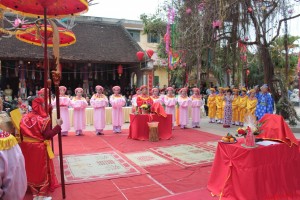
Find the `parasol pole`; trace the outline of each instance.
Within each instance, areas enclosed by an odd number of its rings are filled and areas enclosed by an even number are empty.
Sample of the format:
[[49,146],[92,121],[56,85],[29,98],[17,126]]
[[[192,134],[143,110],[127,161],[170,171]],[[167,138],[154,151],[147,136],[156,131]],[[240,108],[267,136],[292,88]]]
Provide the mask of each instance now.
[[[51,109],[49,109],[50,124],[50,128],[52,129],[53,128],[52,125],[52,119],[53,121],[52,117],[52,113],[51,98],[51,81],[50,78],[48,83],[49,95],[49,105]],[[51,138],[51,144],[52,150],[54,153],[54,147],[53,138]]]
[[47,34],[47,9],[48,8],[44,7],[44,91],[45,109],[46,113],[48,113],[49,112],[48,107],[48,95],[47,91],[48,85],[47,81],[48,79],[48,62],[47,41],[48,41]]
[[[59,35],[57,27],[54,22],[50,20],[49,22],[52,27],[53,31],[53,52],[55,57],[56,71],[52,71],[52,77],[55,87],[56,105],[57,119],[59,119],[61,118],[60,113],[60,104],[59,99],[60,101],[59,94],[59,88],[61,77],[61,66],[59,63]],[[63,162],[62,142],[62,140],[61,131],[59,131],[58,136],[59,152],[60,172],[61,178],[62,194],[64,200],[66,198],[65,187],[64,173]]]
[[[65,187],[64,172],[63,165],[63,161],[62,144],[62,140],[61,131],[59,131],[58,135],[59,153],[60,171],[61,178],[62,194],[64,200],[66,198]],[[53,83],[54,81],[55,89],[56,103],[57,119],[60,119],[60,111],[59,94],[59,87],[61,76],[61,75],[60,71],[56,70],[58,71],[52,71]]]

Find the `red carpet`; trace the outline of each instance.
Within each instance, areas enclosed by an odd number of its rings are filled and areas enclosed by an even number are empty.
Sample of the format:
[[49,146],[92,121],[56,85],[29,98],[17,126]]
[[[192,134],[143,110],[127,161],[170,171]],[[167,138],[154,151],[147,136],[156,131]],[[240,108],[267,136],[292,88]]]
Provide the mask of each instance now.
[[178,194],[165,197],[154,199],[155,200],[212,200],[216,198],[213,198],[208,190],[204,188],[205,189],[199,189],[187,192],[180,193]]
[[[66,185],[66,191],[67,199],[74,200],[94,200],[98,199],[119,200],[144,200],[168,197],[169,198],[179,195],[180,199],[190,196],[189,200],[196,199],[204,199],[201,197],[210,197],[210,193],[206,194],[204,188],[206,188],[207,183],[211,167],[199,167],[201,166],[184,167],[180,166],[173,162],[162,165],[147,167],[143,167],[149,173],[135,176],[96,181],[92,182],[74,184]],[[123,130],[122,134],[115,134],[110,131],[105,131],[105,136],[97,136],[92,132],[86,132],[84,136],[75,136],[73,132],[68,136],[63,138],[63,151],[64,155],[84,154],[100,152],[115,151],[123,153],[149,151],[150,148],[175,145],[180,144],[187,144],[219,140],[219,136],[191,129],[176,129],[173,132],[173,137],[169,140],[161,140],[158,142],[140,141],[127,139],[128,134],[128,130]],[[57,188],[51,195],[54,200],[62,199],[61,192],[61,188]],[[54,138],[55,154],[58,155],[57,138]],[[31,195],[27,194],[25,198],[27,200],[32,199]]]
[[173,131],[173,137],[169,140],[161,140],[158,142],[141,141],[129,139],[127,139],[128,134],[128,130],[123,130],[122,134],[117,136],[118,137],[111,137],[111,135],[115,135],[111,132],[113,131],[108,131],[106,136],[102,137],[107,143],[109,145],[123,153],[131,152],[148,150],[149,148],[165,146],[169,146],[179,144],[183,144],[203,142],[210,141],[216,141],[220,139],[220,136],[215,135],[208,133],[199,131],[192,129],[180,129],[176,127]]

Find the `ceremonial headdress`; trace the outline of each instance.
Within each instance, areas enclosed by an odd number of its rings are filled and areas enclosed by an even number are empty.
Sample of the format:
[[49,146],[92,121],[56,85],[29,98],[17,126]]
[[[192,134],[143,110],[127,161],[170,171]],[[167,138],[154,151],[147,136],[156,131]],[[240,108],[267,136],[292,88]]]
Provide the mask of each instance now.
[[104,89],[102,86],[98,85],[94,88],[97,90],[99,90],[103,91]]
[[[38,91],[38,95],[44,94],[45,89],[43,88]],[[46,88],[47,93],[50,91],[48,90],[50,89]]]
[[120,86],[114,86],[112,89],[113,91],[120,90],[121,90]]
[[32,110],[42,117],[47,117],[47,114],[43,106],[44,102],[44,99],[40,97],[36,98],[32,101]]
[[200,92],[199,88],[196,88],[196,87],[192,89],[195,93],[196,92],[200,93]]
[[142,85],[140,88],[140,90],[147,89],[147,85]]
[[167,87],[166,90],[169,91],[169,90],[174,91],[174,88],[172,87]]
[[251,93],[255,93],[256,91],[253,89],[252,88],[249,92],[251,95]]
[[83,89],[79,87],[75,89],[75,94],[80,91],[83,92]]
[[159,89],[157,88],[152,88],[152,94],[156,89],[159,93]]
[[184,87],[180,89],[179,92],[180,93],[185,90],[186,91],[188,90],[186,89],[188,88]]
[[268,85],[266,84],[264,84],[260,87],[263,88],[268,88]]
[[59,90],[67,91],[66,90],[68,89],[64,86],[59,86]]

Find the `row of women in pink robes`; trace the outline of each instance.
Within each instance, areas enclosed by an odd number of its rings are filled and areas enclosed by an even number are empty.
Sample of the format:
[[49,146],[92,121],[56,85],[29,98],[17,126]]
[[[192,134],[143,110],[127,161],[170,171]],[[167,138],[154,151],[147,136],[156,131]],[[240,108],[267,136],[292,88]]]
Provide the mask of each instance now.
[[75,91],[76,96],[70,101],[70,105],[72,106],[74,110],[73,117],[73,124],[75,131],[76,136],[83,135],[83,131],[86,127],[86,115],[85,110],[88,105],[87,101],[86,100],[82,95],[83,95],[83,89],[81,88],[76,88]]
[[105,127],[105,107],[109,106],[108,105],[108,100],[106,96],[103,93],[104,90],[102,86],[97,85],[96,88],[96,94],[93,95],[90,101],[91,103],[91,105],[94,109],[94,125],[96,133],[96,135],[102,135],[104,134],[103,131]]
[[[59,87],[60,93],[60,98],[59,102],[61,113],[61,118],[64,122],[62,126],[62,135],[68,135],[68,131],[70,130],[70,123],[68,107],[70,106],[74,108],[73,118],[74,122],[73,122],[76,135],[82,135],[84,130],[86,126],[86,121],[85,110],[88,105],[86,99],[82,97],[83,92],[83,88],[76,88],[75,91],[76,96],[71,100],[65,95],[66,89],[63,85]],[[104,90],[102,86],[96,85],[96,94],[93,95],[91,99],[91,105],[94,109],[94,124],[96,135],[103,135],[103,131],[105,127],[106,120],[105,119],[105,109],[108,105],[108,99],[103,93]],[[121,126],[124,124],[122,108],[125,105],[126,101],[125,99],[120,93],[121,88],[118,86],[114,86],[113,89],[114,94],[111,96],[109,101],[112,106],[112,117],[113,133],[121,133]],[[56,98],[51,105],[56,106]]]
[[167,114],[171,114],[172,116],[172,127],[174,127],[175,119],[175,115],[177,100],[173,94],[173,89],[172,87],[168,87],[167,90],[167,96],[166,94],[163,98],[162,97],[163,103],[165,106],[165,111]]
[[[68,107],[70,106],[70,100],[68,96],[66,95],[65,95],[67,88],[63,86],[60,86],[59,89],[60,96],[59,99],[60,113],[62,121],[63,119],[63,123],[61,126],[61,133],[63,136],[67,136],[70,129],[70,123]],[[56,105],[56,97],[52,103],[52,106],[55,107]]]
[[155,100],[160,103],[165,105],[165,110],[167,114],[171,114],[172,116],[172,122],[174,127],[175,119],[176,106],[178,103],[179,109],[179,123],[181,127],[181,128],[185,128],[188,124],[189,117],[188,108],[192,106],[192,128],[199,128],[200,126],[201,111],[201,107],[203,104],[199,89],[198,88],[194,88],[193,90],[194,94],[190,97],[187,96],[187,89],[183,87],[180,91],[180,95],[176,98],[173,94],[174,90],[171,86],[166,89],[168,94],[162,97],[156,96],[157,97],[152,99],[155,103]]
[[110,96],[110,103],[112,107],[112,118],[113,132],[116,133],[120,133],[121,131],[121,126],[122,126],[124,122],[122,108],[125,105],[126,101],[125,99],[120,93],[121,88],[118,86],[114,86],[112,89],[114,94]]
[[[96,85],[96,92],[91,99],[91,105],[94,109],[94,125],[96,130],[96,134],[99,135],[103,135],[103,130],[105,127],[105,108],[108,104],[108,100],[106,96],[104,95],[103,94],[103,87],[98,85],[97,87]],[[122,107],[125,105],[126,101],[125,99],[120,93],[121,88],[118,86],[114,86],[112,89],[114,93],[115,94],[111,95],[109,101],[112,106],[112,118],[113,132],[116,133],[120,133],[121,131],[121,127],[124,123]]]
[[[63,121],[63,123],[61,127],[62,129],[61,131],[62,135],[67,136],[70,129],[70,123],[68,107],[70,106],[73,107],[74,111],[73,116],[73,121],[75,132],[77,136],[82,135],[84,130],[86,126],[86,123],[85,108],[89,105],[84,97],[82,97],[83,92],[83,88],[76,88],[75,91],[76,96],[71,100],[70,100],[68,96],[65,95],[66,89],[66,87],[60,85],[59,89],[60,93],[59,102],[60,108],[61,118]],[[52,103],[53,106],[57,105],[56,104],[56,98]]]

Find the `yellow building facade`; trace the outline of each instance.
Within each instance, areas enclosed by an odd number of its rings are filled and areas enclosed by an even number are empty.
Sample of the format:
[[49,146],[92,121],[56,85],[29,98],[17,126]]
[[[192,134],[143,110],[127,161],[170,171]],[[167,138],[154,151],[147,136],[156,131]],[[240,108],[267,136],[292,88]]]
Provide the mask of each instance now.
[[142,70],[136,74],[137,80],[133,79],[134,83],[138,86],[145,84],[151,87],[156,87],[163,88],[164,85],[168,86],[169,75],[168,74],[166,61],[162,62],[157,56],[156,52],[161,38],[157,37],[147,34],[143,31],[144,27],[142,21],[132,20],[122,20],[122,24],[124,27],[144,51],[146,55],[147,50],[151,49],[156,53],[151,57],[153,68],[152,66]]

